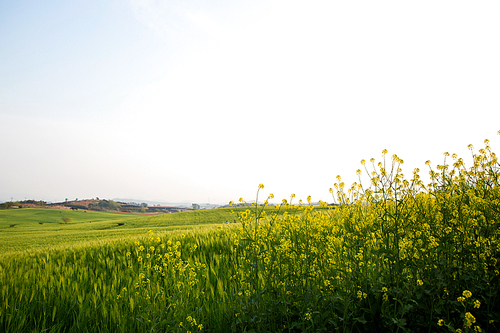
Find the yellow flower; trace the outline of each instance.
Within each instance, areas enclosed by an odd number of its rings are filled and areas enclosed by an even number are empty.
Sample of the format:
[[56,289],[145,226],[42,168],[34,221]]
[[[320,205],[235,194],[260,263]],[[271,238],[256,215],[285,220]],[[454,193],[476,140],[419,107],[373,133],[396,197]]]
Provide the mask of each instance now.
[[470,291],[466,290],[464,290],[462,295],[466,298],[470,298],[472,295],[472,293]]
[[474,303],[474,308],[479,308],[481,304],[482,303],[478,300],[475,300]]
[[460,296],[460,297],[457,298],[457,301],[460,302],[464,302],[465,300],[465,298]]
[[424,285],[423,284],[423,281],[419,279],[417,281],[417,285],[420,286]]
[[470,328],[472,324],[476,322],[476,318],[469,312],[466,312],[465,315],[464,321],[464,325],[466,328]]
[[259,189],[264,189],[264,186],[261,182],[259,185]]
[[444,325],[444,321],[445,320],[441,319],[440,320],[439,319],[437,323],[438,325],[439,326],[443,326]]

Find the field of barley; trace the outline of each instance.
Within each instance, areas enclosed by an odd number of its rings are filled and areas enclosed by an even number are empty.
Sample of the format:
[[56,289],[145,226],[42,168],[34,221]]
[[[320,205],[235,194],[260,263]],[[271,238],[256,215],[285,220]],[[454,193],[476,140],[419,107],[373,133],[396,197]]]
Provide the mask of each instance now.
[[[473,164],[466,167],[462,158],[445,153],[445,163],[434,167],[429,161],[430,182],[425,185],[416,169],[410,179],[403,177],[400,157],[383,152],[382,161],[362,161],[363,169],[357,173],[370,179],[367,184],[355,183],[347,187],[339,177],[331,192],[336,205],[313,206],[309,198],[299,202],[293,195],[272,206],[267,204],[274,199],[272,194],[262,196],[264,185],[259,185],[257,192],[264,204],[148,217],[95,215],[79,212],[64,224],[56,211],[50,213],[33,210],[0,211],[0,332],[392,332],[496,332],[500,330],[500,186],[500,164],[486,139],[485,147],[476,152],[472,146]],[[12,214],[34,214],[32,219],[16,217]]]

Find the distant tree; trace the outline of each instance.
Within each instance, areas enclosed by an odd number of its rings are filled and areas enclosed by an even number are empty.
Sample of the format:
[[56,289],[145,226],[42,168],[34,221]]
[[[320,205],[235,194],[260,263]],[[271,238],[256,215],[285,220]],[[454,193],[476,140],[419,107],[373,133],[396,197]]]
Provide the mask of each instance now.
[[11,205],[12,207],[12,202],[5,202],[1,204],[0,205],[0,209],[8,209]]
[[122,206],[120,204],[112,200],[109,200],[108,202],[108,206],[109,210],[120,210],[118,209]]
[[71,220],[69,217],[64,216],[60,218],[62,219],[61,220],[66,224]]

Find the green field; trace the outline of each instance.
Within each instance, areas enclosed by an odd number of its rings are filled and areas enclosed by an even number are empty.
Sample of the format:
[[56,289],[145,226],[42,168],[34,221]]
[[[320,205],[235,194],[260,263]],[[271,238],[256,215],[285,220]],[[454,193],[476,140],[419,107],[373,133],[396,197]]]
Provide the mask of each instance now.
[[[0,332],[386,332],[498,332],[500,328],[500,164],[486,141],[486,147],[473,155],[473,165],[466,169],[463,160],[452,154],[453,162],[430,169],[431,182],[424,185],[416,169],[411,179],[405,179],[400,168],[402,161],[395,155],[378,163],[371,161],[368,186],[355,183],[347,188],[340,178],[330,191],[339,205],[315,207],[308,200],[296,203],[293,197],[274,207],[260,206],[207,210],[152,216],[28,209],[0,211]],[[65,213],[71,219],[65,223],[62,218]],[[265,188],[260,184],[258,194]]]
[[[231,209],[203,210],[152,216],[132,214],[89,211],[80,211],[52,209],[37,209],[26,208],[18,209],[0,210],[0,254],[11,252],[47,248],[47,246],[63,246],[90,241],[118,239],[128,236],[144,235],[149,230],[157,230],[163,232],[170,230],[189,229],[212,225],[219,225],[226,221],[234,221],[235,216],[230,214]],[[67,222],[63,221],[63,217],[70,218]]]

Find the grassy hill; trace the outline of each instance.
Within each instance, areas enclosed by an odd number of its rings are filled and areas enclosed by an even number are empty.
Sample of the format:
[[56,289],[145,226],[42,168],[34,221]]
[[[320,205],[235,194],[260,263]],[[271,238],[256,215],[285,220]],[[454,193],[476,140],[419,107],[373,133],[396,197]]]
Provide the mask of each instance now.
[[193,211],[152,216],[91,211],[76,211],[52,209],[29,209],[22,209],[0,210],[0,254],[5,254],[9,252],[46,248],[52,246],[62,247],[82,242],[116,239],[126,237],[143,236],[149,229],[158,232],[173,230],[199,228],[200,226],[219,225],[228,221],[234,221],[235,216],[230,214],[231,209],[220,209]]

